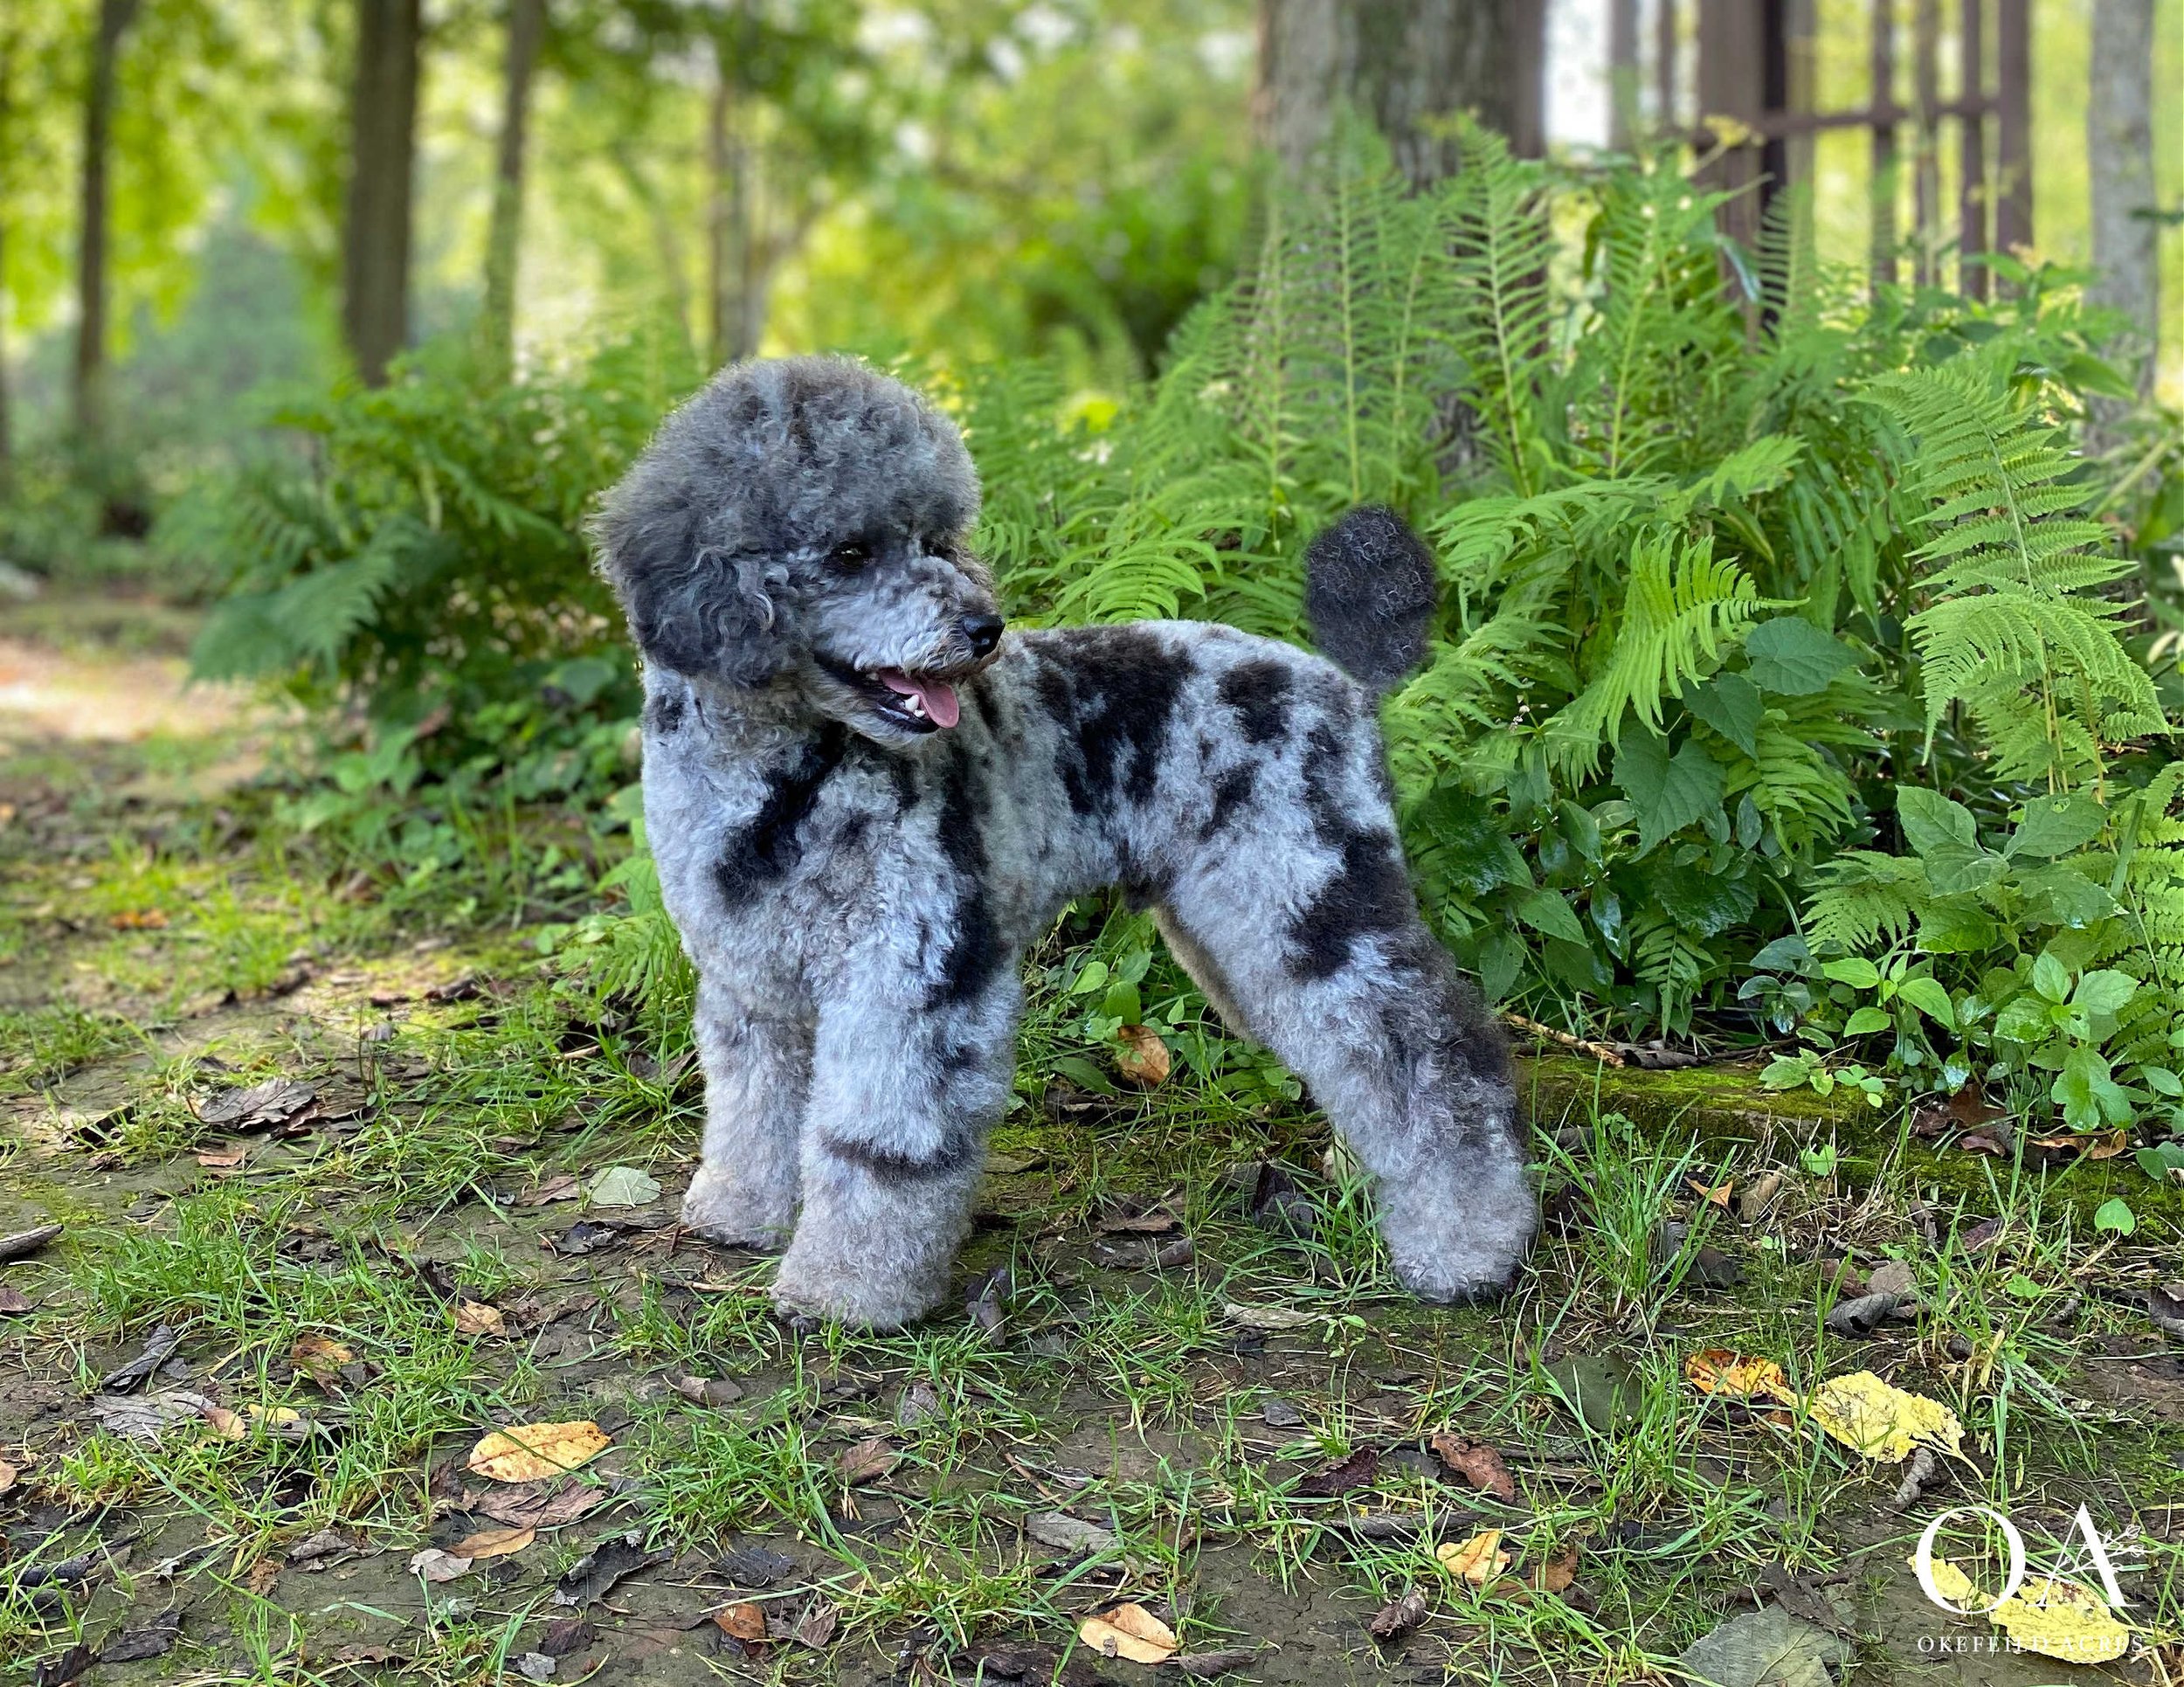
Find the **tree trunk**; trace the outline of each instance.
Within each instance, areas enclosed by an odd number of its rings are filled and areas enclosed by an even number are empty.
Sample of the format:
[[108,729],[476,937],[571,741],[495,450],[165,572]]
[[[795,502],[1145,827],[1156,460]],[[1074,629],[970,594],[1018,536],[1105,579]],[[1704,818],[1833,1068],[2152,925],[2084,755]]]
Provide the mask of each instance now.
[[100,0],[86,87],[80,188],[78,279],[78,326],[73,367],[73,394],[75,428],[83,439],[94,442],[100,435],[106,367],[109,173],[117,66],[121,43],[138,10],[139,0]]
[[12,29],[0,25],[0,497],[5,496],[12,486],[12,432],[7,352],[7,331],[11,298],[6,286],[6,212],[10,201],[9,194],[17,173],[11,138],[14,116],[13,91],[15,39]]
[[508,0],[501,126],[487,255],[482,326],[488,356],[503,377],[512,370],[517,280],[522,222],[523,185],[531,82],[545,27],[545,0]]
[[1456,162],[1451,142],[1429,132],[1427,121],[1467,109],[1506,135],[1519,152],[1536,156],[1543,148],[1545,0],[1260,0],[1260,77],[1255,111],[1261,138],[1292,171],[1303,168],[1328,139],[1338,109],[1347,105],[1372,121],[1390,142],[1400,169],[1415,185],[1449,173]]
[[716,367],[752,356],[757,345],[752,316],[764,307],[756,298],[758,259],[755,232],[753,163],[729,46],[723,37],[715,37],[715,79],[708,110],[708,148],[709,185],[708,230],[708,280],[711,358]]
[[384,384],[388,363],[406,343],[416,109],[418,88],[421,27],[419,0],[357,0],[357,33],[350,114],[352,143],[344,232],[344,335],[360,375],[370,385]]
[[2160,322],[2158,247],[2151,123],[2154,0],[2093,0],[2087,135],[2091,185],[2091,260],[2099,274],[2088,296],[2119,309],[2132,323],[2141,360],[2137,372],[2141,392],[2150,391]]

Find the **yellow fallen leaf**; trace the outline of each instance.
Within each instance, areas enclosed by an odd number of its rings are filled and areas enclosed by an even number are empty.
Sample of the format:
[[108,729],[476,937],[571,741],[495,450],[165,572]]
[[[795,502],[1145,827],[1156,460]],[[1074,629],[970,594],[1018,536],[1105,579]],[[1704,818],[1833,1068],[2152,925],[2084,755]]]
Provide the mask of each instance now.
[[1702,1179],[1687,1178],[1685,1181],[1693,1193],[1706,1203],[1717,1207],[1726,1208],[1734,1187],[1733,1179],[1725,1180],[1717,1186],[1710,1186]]
[[1172,1056],[1158,1032],[1142,1025],[1122,1026],[1116,1034],[1119,1046],[1116,1056],[1116,1069],[1123,1077],[1141,1088],[1154,1089],[1168,1079],[1172,1067]]
[[[1935,1593],[1944,1601],[1961,1613],[1973,1613],[1989,1603],[1989,1596],[1981,1592],[1961,1568],[1947,1559],[1936,1556],[1930,1559],[1930,1571]],[[1916,1555],[1905,1562],[1916,1570]]]
[[536,1530],[531,1527],[500,1527],[483,1530],[467,1537],[448,1549],[453,1554],[475,1560],[516,1553],[529,1546],[536,1540]]
[[517,1426],[486,1435],[473,1448],[467,1464],[471,1472],[490,1480],[508,1483],[537,1481],[577,1469],[605,1449],[611,1440],[594,1421],[585,1421]]
[[1894,1463],[1908,1457],[1914,1445],[1922,1443],[1952,1455],[1959,1451],[1963,1430],[1959,1421],[1950,1410],[1933,1400],[1895,1388],[1868,1371],[1831,1379],[1815,1390],[1806,1407],[1809,1416],[1828,1435],[1870,1458]]
[[1727,1349],[1710,1348],[1690,1355],[1684,1363],[1685,1375],[1701,1393],[1743,1400],[1762,1395],[1789,1404],[1796,1399],[1780,1365],[1772,1360],[1739,1355]]
[[460,1299],[455,1310],[453,1322],[456,1333],[474,1336],[502,1336],[507,1334],[504,1316],[499,1309],[489,1304]]
[[2026,1650],[2074,1663],[2087,1664],[2111,1662],[2124,1656],[2131,1643],[2131,1630],[2117,1619],[2099,1595],[2079,1585],[2051,1578],[2035,1576],[1990,1614],[1990,1621],[2008,1632],[2015,1643]]
[[1170,1628],[1140,1605],[1129,1602],[1080,1621],[1078,1637],[1087,1646],[1106,1658],[1121,1658],[1143,1664],[1158,1665],[1174,1656],[1179,1648],[1177,1637]]
[[1464,1542],[1443,1544],[1435,1549],[1436,1559],[1450,1575],[1476,1585],[1483,1585],[1508,1568],[1511,1556],[1500,1549],[1501,1530],[1489,1530],[1481,1531]]

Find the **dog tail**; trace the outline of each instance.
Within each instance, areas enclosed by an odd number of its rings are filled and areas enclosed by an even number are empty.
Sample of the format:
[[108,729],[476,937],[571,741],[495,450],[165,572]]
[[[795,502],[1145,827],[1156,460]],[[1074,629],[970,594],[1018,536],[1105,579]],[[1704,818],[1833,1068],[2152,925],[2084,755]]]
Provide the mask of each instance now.
[[1305,614],[1317,648],[1377,696],[1388,691],[1422,660],[1437,603],[1438,580],[1432,555],[1400,515],[1383,506],[1356,507],[1313,540],[1306,554]]

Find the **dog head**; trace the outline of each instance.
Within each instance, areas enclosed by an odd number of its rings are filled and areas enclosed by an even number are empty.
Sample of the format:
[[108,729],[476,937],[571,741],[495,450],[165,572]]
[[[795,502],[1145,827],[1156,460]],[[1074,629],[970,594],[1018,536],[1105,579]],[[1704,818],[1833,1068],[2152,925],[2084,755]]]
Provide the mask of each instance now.
[[953,425],[903,384],[847,358],[808,356],[732,365],[674,413],[605,501],[592,529],[603,570],[620,598],[646,660],[688,676],[748,688],[789,687],[816,711],[882,743],[905,743],[954,726],[960,714],[953,686],[991,661],[1003,628],[990,575],[964,543],[980,501],[977,474]]

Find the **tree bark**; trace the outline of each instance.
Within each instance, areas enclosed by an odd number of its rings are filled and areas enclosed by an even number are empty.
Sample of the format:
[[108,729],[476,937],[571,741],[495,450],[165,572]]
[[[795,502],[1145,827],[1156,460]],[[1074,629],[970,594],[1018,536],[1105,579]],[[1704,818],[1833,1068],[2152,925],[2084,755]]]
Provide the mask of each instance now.
[[523,209],[523,189],[531,83],[545,28],[545,0],[508,0],[501,122],[486,265],[483,326],[487,354],[503,376],[513,368],[514,330]]
[[78,322],[73,375],[73,423],[79,438],[96,441],[102,432],[108,293],[107,245],[113,117],[118,61],[122,41],[139,9],[139,0],[100,0],[86,87],[80,186],[78,280]]
[[2141,393],[2150,391],[2160,324],[2158,245],[2151,121],[2154,0],[2093,0],[2087,136],[2091,184],[2091,259],[2099,275],[2088,293],[2093,300],[2114,307],[2129,318],[2140,343],[2132,349],[2143,355],[2137,371]]
[[715,78],[708,110],[708,155],[710,187],[708,226],[708,279],[711,356],[718,367],[754,355],[764,326],[763,263],[757,225],[757,160],[743,126],[749,114],[742,108],[736,71],[725,38],[715,37]]
[[1306,166],[1330,135],[1337,111],[1346,105],[1372,121],[1387,139],[1406,176],[1421,185],[1452,171],[1456,162],[1452,143],[1432,130],[1432,120],[1466,109],[1508,135],[1517,152],[1534,156],[1543,149],[1545,0],[1260,0],[1260,78],[1255,110],[1261,138],[1293,172]]
[[0,24],[0,496],[6,495],[12,485],[12,427],[7,350],[7,330],[12,297],[6,287],[7,210],[16,171],[11,132],[14,117],[13,85],[16,39],[12,27]]
[[344,335],[359,373],[368,384],[383,384],[389,362],[406,343],[413,169],[421,37],[420,0],[357,0],[357,34],[351,104],[351,154],[344,231]]

